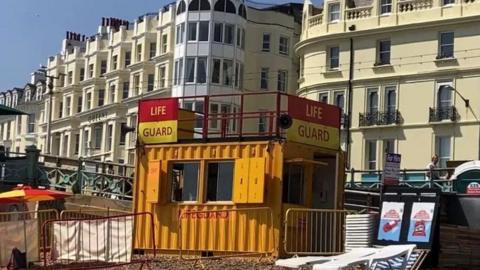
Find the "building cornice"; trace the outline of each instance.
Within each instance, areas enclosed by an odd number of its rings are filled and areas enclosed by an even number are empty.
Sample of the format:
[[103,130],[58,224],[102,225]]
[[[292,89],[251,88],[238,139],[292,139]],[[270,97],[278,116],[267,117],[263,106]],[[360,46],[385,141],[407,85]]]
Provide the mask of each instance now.
[[409,30],[418,30],[421,28],[430,28],[437,27],[441,25],[446,25],[459,24],[463,23],[480,21],[480,15],[476,15],[472,16],[461,17],[446,19],[415,23],[398,25],[375,28],[365,30],[346,32],[328,34],[322,35],[318,35],[314,37],[306,39],[301,41],[296,44],[294,49],[298,56],[300,50],[307,46],[314,44],[318,42],[324,42],[339,39],[345,39],[357,37],[361,37],[376,34],[389,33],[389,32]]
[[[426,78],[427,79],[431,79],[437,76],[445,76],[447,75],[453,77],[457,75],[466,75],[469,73],[479,74],[477,73],[480,72],[480,66],[476,67],[468,68],[460,68],[458,67],[419,73],[401,74],[393,74],[388,76],[378,77],[374,77],[358,79],[353,79],[352,82],[354,84],[366,84],[374,82],[383,81],[402,81],[418,79]],[[297,95],[301,95],[313,90],[318,90],[318,88],[345,87],[347,86],[348,82],[347,78],[339,81],[324,83],[319,83],[300,88],[297,91]]]

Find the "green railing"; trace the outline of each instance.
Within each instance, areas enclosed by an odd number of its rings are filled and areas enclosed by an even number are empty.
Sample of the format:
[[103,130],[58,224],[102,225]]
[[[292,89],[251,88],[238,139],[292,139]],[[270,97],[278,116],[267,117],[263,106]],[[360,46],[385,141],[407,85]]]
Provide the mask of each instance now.
[[44,172],[50,183],[50,186],[60,189],[70,190],[75,193],[109,198],[113,199],[132,200],[133,192],[134,167],[130,165],[107,162],[103,162],[83,159],[71,159],[44,155],[40,156],[41,162],[39,169]]
[[[430,188],[435,187],[439,188],[444,192],[451,192],[455,191],[454,188],[453,181],[448,179],[448,177],[454,170],[454,168],[446,168],[442,169],[435,169],[431,170],[425,169],[402,169],[400,174],[399,185],[421,188]],[[361,188],[380,189],[382,182],[382,170],[358,170],[352,169],[345,172],[348,176],[348,180],[345,185],[346,188]],[[433,177],[428,177],[428,175],[432,175]]]

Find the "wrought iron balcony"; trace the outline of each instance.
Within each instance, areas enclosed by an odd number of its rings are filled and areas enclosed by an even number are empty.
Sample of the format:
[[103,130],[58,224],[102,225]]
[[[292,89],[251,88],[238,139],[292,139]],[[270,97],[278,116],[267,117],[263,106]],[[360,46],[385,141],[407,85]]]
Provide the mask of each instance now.
[[341,117],[341,128],[345,128],[343,129],[347,128],[349,121],[349,116],[347,114],[343,114],[342,112]]
[[359,126],[387,125],[394,124],[400,124],[401,122],[401,116],[400,111],[397,110],[393,111],[386,111],[378,112],[360,113],[359,116]]
[[429,122],[439,122],[443,120],[445,120],[456,121],[457,119],[458,114],[455,106],[449,106],[447,107],[429,108]]

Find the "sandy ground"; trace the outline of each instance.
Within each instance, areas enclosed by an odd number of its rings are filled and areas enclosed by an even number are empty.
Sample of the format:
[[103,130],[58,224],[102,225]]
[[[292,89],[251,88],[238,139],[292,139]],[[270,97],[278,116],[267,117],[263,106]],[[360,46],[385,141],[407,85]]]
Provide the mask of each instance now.
[[[210,259],[204,259],[196,261],[190,260],[185,260],[181,259],[177,256],[157,256],[156,261],[146,265],[142,269],[176,269],[181,270],[204,269],[221,270],[219,269],[244,270],[250,269],[254,270],[267,269],[278,270],[281,269],[273,266],[274,262],[272,259],[266,258],[232,258]],[[131,265],[127,267],[123,267],[122,269],[140,269],[140,263],[135,265]]]

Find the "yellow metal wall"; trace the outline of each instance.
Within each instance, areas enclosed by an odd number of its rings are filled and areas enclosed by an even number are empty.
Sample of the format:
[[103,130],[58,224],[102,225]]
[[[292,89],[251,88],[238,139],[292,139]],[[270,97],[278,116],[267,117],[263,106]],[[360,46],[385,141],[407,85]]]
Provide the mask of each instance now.
[[[280,223],[279,218],[281,207],[282,146],[279,142],[259,141],[261,142],[227,143],[183,144],[147,146],[138,150],[137,174],[134,192],[134,206],[136,212],[152,212],[154,216],[156,247],[163,250],[177,250],[179,246],[179,216],[181,212],[261,207],[266,206],[271,208],[274,216],[273,224],[274,232],[266,231],[266,218],[264,214],[247,214],[243,212],[235,213],[237,222],[235,227],[243,230],[235,233],[239,238],[246,234],[250,240],[247,249],[252,252],[263,252],[278,248]],[[170,203],[170,179],[168,179],[168,166],[170,161],[202,161],[206,160],[235,160],[235,167],[232,199],[237,202],[207,203],[201,201],[197,203]],[[196,244],[182,234],[182,249],[213,250],[218,250],[246,249],[241,242],[226,238],[225,233],[221,231],[221,220],[199,220],[197,224],[181,224],[197,232],[190,232],[189,236],[196,235],[202,238]],[[152,229],[149,221],[139,218],[136,223],[135,248],[142,249],[152,249],[151,234]],[[205,185],[205,168],[203,163],[200,167],[199,188],[199,195],[204,193]],[[211,244],[212,238],[208,232],[204,231],[208,221],[211,229],[213,224],[217,224],[219,229],[213,229],[220,239]],[[260,236],[274,235],[274,239],[266,239]],[[264,167],[264,176],[257,173],[263,171],[258,167]],[[235,183],[242,177],[243,184]],[[251,243],[256,239],[257,243]],[[204,199],[199,196],[198,200]]]
[[[156,145],[138,149],[137,175],[134,187],[134,206],[136,212],[153,212],[156,247],[162,250],[178,250],[180,240],[182,250],[244,251],[265,253],[274,250],[274,256],[282,254],[283,220],[285,212],[289,207],[301,207],[282,204],[282,187],[283,165],[285,159],[296,158],[313,159],[314,153],[320,153],[337,156],[337,152],[323,150],[317,147],[290,142],[268,141],[248,142]],[[201,161],[200,174],[198,185],[198,203],[170,203],[170,180],[168,176],[168,168],[171,161]],[[205,162],[211,160],[235,160],[232,198],[233,202],[206,202],[200,197],[205,191]],[[227,227],[225,221],[220,218],[190,220],[179,218],[181,214],[190,211],[204,211],[249,208],[269,207],[274,220],[271,226],[268,214],[262,211],[242,211],[230,213],[231,221]],[[143,218],[136,219],[135,249],[149,249],[153,247],[150,233],[152,229],[149,222]],[[336,207],[341,209],[343,189],[336,189]],[[306,173],[306,186],[311,186],[311,171]],[[334,180],[337,187],[343,187],[343,177]],[[182,234],[179,238],[179,219],[182,223]],[[311,192],[307,191],[306,198],[311,197]]]

